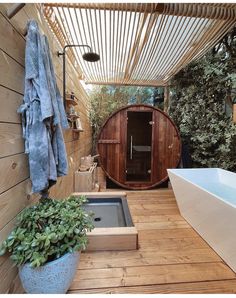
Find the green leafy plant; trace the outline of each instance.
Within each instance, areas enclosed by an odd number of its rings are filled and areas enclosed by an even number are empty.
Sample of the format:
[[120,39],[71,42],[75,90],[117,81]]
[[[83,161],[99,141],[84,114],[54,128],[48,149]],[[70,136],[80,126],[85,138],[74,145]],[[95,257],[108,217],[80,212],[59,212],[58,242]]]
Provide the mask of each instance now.
[[236,126],[232,121],[232,103],[236,87],[235,65],[236,61],[236,28],[219,43],[213,51],[208,52],[205,56],[198,60],[193,62],[176,74],[172,80],[172,90],[171,104],[169,110],[171,116],[179,128],[183,144],[188,145],[193,167],[218,167],[234,171],[236,171],[236,162],[235,158],[236,152]]
[[83,210],[82,205],[88,200],[83,196],[78,197],[74,196],[70,196],[69,198],[61,200],[47,199],[41,200],[35,205],[27,208],[18,215],[16,226],[5,241],[3,243],[0,250],[0,255],[5,254],[8,250],[11,254],[11,258],[17,266],[29,262],[32,267],[37,267],[41,266],[47,262],[54,260],[69,252],[75,252],[86,248],[87,242],[87,238],[86,233],[94,228],[92,223],[91,214],[88,214]]

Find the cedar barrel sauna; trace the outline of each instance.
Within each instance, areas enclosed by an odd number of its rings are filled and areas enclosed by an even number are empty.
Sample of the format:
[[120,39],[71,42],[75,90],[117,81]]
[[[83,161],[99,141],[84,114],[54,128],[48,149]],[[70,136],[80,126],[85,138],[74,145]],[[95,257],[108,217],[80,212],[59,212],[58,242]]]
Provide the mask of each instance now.
[[111,115],[106,121],[100,131],[97,143],[97,150],[100,157],[101,166],[107,175],[112,181],[121,186],[128,189],[148,189],[161,184],[168,179],[167,168],[176,168],[179,163],[181,152],[181,143],[179,133],[175,125],[168,115],[162,111],[149,105],[131,105],[120,109]]

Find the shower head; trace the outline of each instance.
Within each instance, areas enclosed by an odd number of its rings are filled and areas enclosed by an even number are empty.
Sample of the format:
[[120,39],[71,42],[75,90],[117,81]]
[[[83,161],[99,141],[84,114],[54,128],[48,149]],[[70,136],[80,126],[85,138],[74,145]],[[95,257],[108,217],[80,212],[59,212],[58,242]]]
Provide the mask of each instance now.
[[91,52],[84,53],[82,56],[85,61],[90,62],[96,62],[100,60],[100,57],[97,53],[93,52],[89,51]]

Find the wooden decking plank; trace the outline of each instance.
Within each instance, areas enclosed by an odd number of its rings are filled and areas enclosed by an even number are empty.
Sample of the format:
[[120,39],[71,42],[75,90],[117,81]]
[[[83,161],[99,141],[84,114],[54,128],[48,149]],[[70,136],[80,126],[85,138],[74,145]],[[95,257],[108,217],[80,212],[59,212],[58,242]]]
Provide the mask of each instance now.
[[[172,198],[174,197],[167,196],[169,197],[157,197],[159,198],[151,197],[149,198],[148,201],[149,204],[162,204],[171,203],[176,204],[176,201]],[[143,198],[138,198],[134,199],[136,198],[130,199],[129,197],[128,201],[129,205],[134,205],[143,204],[145,202]]]
[[236,278],[236,274],[232,271],[224,264],[219,262],[220,263],[203,263],[185,264],[148,266],[140,266],[116,268],[89,269],[79,270],[70,288],[71,289],[78,289],[99,288],[108,287],[131,286],[178,283],[185,282],[193,282],[217,280],[234,279]]
[[131,212],[136,210],[140,210],[151,211],[151,212],[156,211],[162,209],[168,210],[171,209],[177,209],[177,207],[176,203],[171,203],[155,204],[151,204],[143,202],[144,203],[138,204],[129,204]]
[[236,274],[228,268],[229,267],[222,263],[209,263],[204,263],[181,264],[173,265],[152,266],[136,267],[126,267],[127,278],[125,280],[125,285],[129,286],[133,285],[154,284],[174,283],[187,282],[204,281],[217,280],[228,279],[232,279],[236,278]]
[[137,197],[148,196],[148,197],[153,196],[157,197],[160,196],[170,196],[174,197],[174,193],[173,190],[165,188],[159,188],[161,189],[145,190],[146,191],[125,190],[125,191],[129,196],[130,197]]
[[213,294],[221,293],[222,294],[231,294],[236,293],[236,280],[224,280],[222,281],[195,282],[193,283],[183,283],[171,284],[153,285],[139,286],[127,287],[103,288],[99,288],[86,290],[76,289],[68,291],[71,294],[75,293],[86,294],[161,294],[159,293],[168,294],[200,294],[204,293]]
[[138,209],[132,210],[132,208],[130,208],[130,209],[132,216],[142,216],[159,215],[176,215],[180,214],[178,208],[176,207],[177,208],[167,209],[162,209],[152,210]]
[[127,198],[133,220],[135,225],[138,230],[139,244],[139,250],[135,251],[126,251],[86,252],[81,255],[81,259],[76,276],[71,286],[69,293],[236,293],[236,275],[195,231],[191,227],[180,215],[172,190],[157,190],[137,192],[133,191],[127,191]]
[[151,222],[166,222],[166,221],[170,222],[185,221],[182,216],[178,215],[180,214],[175,214],[173,215],[159,215],[141,216],[134,216],[133,214],[132,218],[134,223]]
[[138,232],[139,240],[147,240],[156,239],[154,240],[163,239],[176,239],[191,238],[195,237],[196,238],[200,238],[200,236],[191,228],[185,228],[183,229],[172,229],[148,230],[141,230]]
[[135,227],[136,227],[138,231],[145,230],[156,229],[154,230],[165,229],[179,229],[188,228],[191,226],[185,221],[177,221],[173,222],[169,221],[164,221],[166,222],[147,222],[135,223]]
[[179,251],[175,250],[149,251],[135,251],[113,252],[115,253],[108,252],[94,253],[87,253],[82,256],[80,261],[79,270],[93,268],[91,269],[103,268],[130,267],[135,266],[150,265],[150,266],[154,265],[190,263],[218,262],[222,262],[221,261],[220,257],[209,248],[203,249],[196,249]]
[[164,250],[164,251],[168,249],[177,250],[183,250],[209,248],[208,244],[203,240],[203,239],[195,237],[191,237],[193,238],[179,238],[181,239],[175,238],[154,239],[147,239],[149,238],[143,239],[139,239],[139,247],[142,251],[147,250]]

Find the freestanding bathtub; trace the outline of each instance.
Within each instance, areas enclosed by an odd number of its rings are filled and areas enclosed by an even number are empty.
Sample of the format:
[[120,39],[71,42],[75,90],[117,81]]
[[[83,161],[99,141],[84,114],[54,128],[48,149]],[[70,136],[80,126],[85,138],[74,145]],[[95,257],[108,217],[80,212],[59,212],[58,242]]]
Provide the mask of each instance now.
[[219,168],[210,168],[208,169],[202,168],[200,169],[168,169],[169,176],[177,202],[181,214],[187,221],[202,237],[222,258],[236,273],[236,174]]

